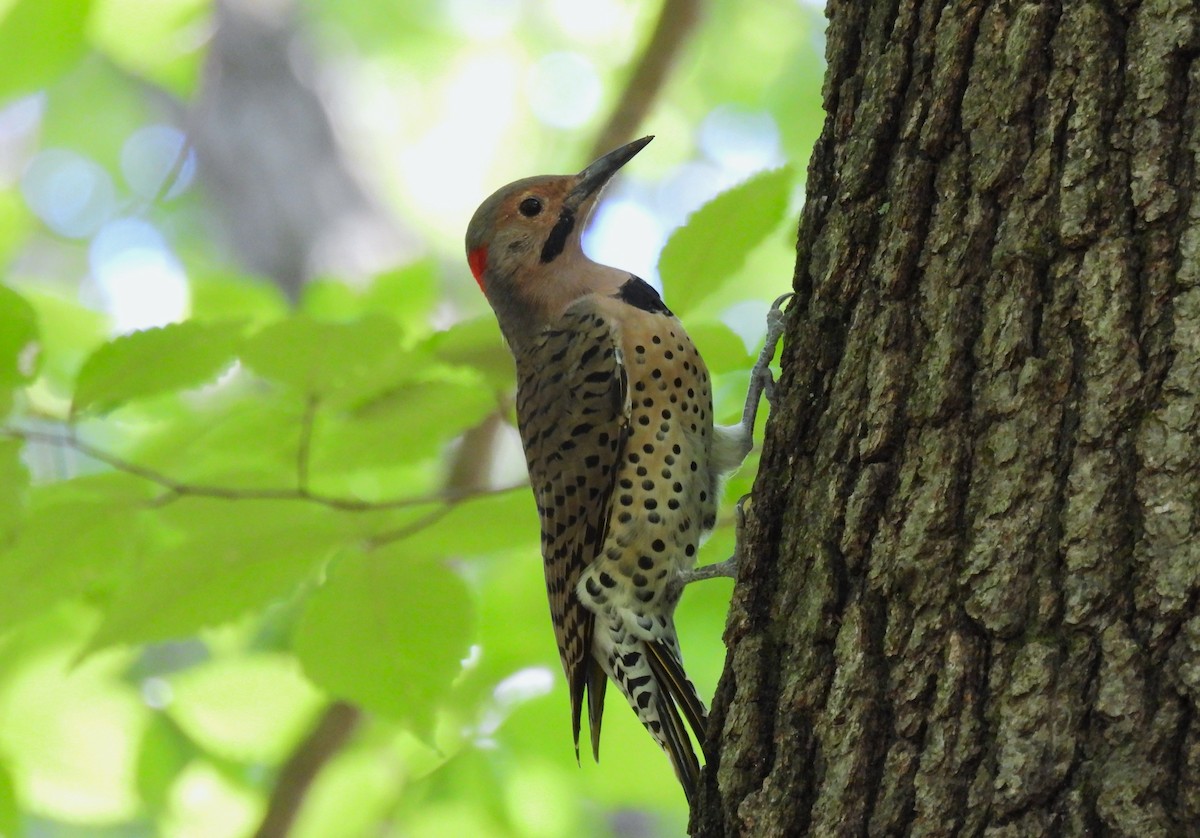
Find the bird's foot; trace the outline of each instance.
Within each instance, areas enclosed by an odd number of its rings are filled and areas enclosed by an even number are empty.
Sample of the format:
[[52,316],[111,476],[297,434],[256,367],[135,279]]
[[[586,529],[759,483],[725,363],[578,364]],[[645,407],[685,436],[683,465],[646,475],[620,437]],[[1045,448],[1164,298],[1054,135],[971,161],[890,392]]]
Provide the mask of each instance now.
[[775,405],[775,382],[769,366],[774,359],[779,342],[784,332],[785,324],[783,305],[795,295],[792,291],[778,297],[772,304],[767,314],[767,329],[763,346],[751,372],[750,382],[742,418],[742,429],[747,439],[752,439],[755,421],[760,398],[765,395],[769,404]]
[[721,577],[726,577],[736,579],[738,566],[736,551],[733,556],[721,562],[714,563],[682,572],[680,576],[681,586],[685,586],[694,582]]
[[737,579],[742,545],[744,541],[745,518],[746,514],[745,504],[751,500],[751,494],[742,495],[736,505],[735,518],[735,546],[733,555],[726,560],[685,571],[680,574],[679,583],[681,588],[693,582],[722,577]]

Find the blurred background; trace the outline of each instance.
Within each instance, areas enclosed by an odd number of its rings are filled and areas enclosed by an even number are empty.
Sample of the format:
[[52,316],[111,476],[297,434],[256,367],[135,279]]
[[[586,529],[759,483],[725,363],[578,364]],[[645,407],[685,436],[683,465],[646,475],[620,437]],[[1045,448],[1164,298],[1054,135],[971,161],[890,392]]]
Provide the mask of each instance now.
[[[584,242],[592,258],[634,272],[663,289],[715,373],[719,420],[736,418],[769,301],[790,287],[804,165],[822,123],[823,13],[815,3],[588,0],[0,0],[0,411],[0,815],[0,836],[673,836],[685,833],[687,806],[667,761],[616,694],[609,697],[600,765],[574,759],[566,691],[548,619],[532,501],[512,420],[512,364],[462,255],[462,238],[474,208],[497,187],[530,174],[575,172],[598,155],[647,132],[657,136],[610,187]],[[690,587],[677,618],[687,667],[702,696],[712,696],[724,661],[721,633],[732,583],[723,579]],[[728,502],[721,527],[702,551],[702,563],[727,558],[734,543]],[[727,501],[750,489],[754,458],[728,486]]]

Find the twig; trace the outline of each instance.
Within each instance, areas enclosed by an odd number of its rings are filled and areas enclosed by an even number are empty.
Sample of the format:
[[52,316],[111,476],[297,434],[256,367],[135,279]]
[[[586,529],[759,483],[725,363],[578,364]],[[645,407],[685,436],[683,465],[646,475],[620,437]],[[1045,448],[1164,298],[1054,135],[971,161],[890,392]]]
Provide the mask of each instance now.
[[629,140],[644,120],[665,83],[668,73],[689,36],[700,20],[702,11],[702,0],[664,0],[656,26],[607,122],[597,137],[588,159],[594,159]]
[[[319,772],[347,743],[354,726],[361,718],[361,710],[340,700],[329,706],[314,730],[297,748],[288,759],[268,802],[268,811],[254,838],[285,838],[305,799],[312,781]],[[496,413],[465,433],[448,474],[445,497],[471,498],[477,493],[490,494],[497,490],[487,488],[487,476],[496,453],[499,427],[503,424],[503,417]],[[449,512],[457,501],[449,501],[443,506],[394,531],[377,535],[368,542],[368,549],[396,541],[434,523]],[[327,729],[340,730],[349,718],[349,726],[344,736],[337,738],[324,734]]]
[[521,489],[525,483],[498,488],[471,488],[460,490],[448,489],[436,494],[379,501],[367,501],[313,492],[301,486],[297,488],[242,488],[185,482],[153,469],[127,460],[79,439],[72,428],[65,434],[51,433],[20,428],[0,427],[0,436],[49,444],[71,449],[117,470],[143,479],[166,490],[164,494],[153,500],[152,505],[164,505],[183,497],[199,497],[227,500],[275,500],[307,502],[346,512],[370,512],[439,504],[452,505],[482,497],[502,494]]
[[387,531],[371,536],[366,542],[366,550],[372,550],[402,540],[432,525],[449,513],[455,504],[447,503],[408,523],[391,531]]

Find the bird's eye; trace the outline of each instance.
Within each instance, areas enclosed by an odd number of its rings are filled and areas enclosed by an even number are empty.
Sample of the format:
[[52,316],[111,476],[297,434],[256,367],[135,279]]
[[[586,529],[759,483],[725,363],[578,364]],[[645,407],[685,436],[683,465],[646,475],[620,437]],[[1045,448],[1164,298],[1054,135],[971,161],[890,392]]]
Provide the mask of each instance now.
[[521,214],[527,217],[533,217],[537,215],[542,211],[543,207],[541,200],[535,197],[528,197],[521,202],[518,208]]

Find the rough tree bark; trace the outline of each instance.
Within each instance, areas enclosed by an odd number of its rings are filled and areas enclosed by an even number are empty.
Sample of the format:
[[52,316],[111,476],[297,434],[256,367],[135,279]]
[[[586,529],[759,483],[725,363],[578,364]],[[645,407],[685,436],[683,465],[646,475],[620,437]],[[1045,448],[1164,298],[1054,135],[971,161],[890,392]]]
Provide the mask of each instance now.
[[694,835],[1091,835],[1200,836],[1200,312],[1200,6],[1193,0],[943,3],[914,0],[833,0],[829,7],[826,125],[812,160],[779,387],[748,527],[748,552],[726,632],[731,653],[713,707],[710,735],[718,742],[692,822]]

